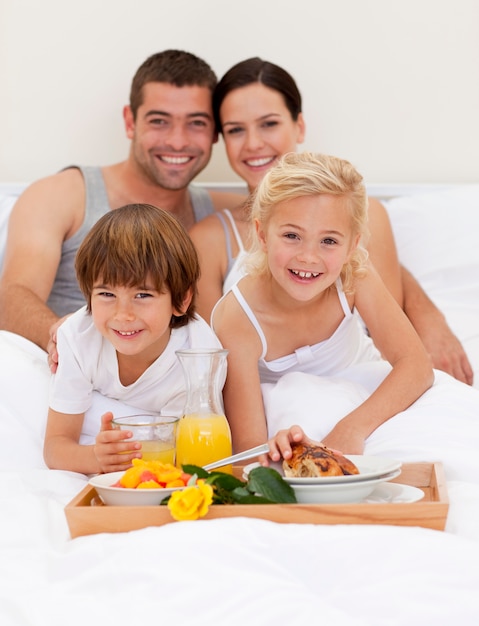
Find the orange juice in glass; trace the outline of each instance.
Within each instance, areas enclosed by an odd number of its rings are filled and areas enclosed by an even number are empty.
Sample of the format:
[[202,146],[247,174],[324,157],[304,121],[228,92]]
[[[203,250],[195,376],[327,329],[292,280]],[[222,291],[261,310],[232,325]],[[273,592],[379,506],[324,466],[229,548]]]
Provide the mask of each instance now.
[[166,416],[147,414],[139,414],[114,418],[112,422],[113,426],[122,430],[127,430],[131,431],[133,435],[130,441],[141,442],[141,449],[142,459],[146,461],[158,461],[164,463],[175,464],[176,448],[176,438],[177,426],[179,418],[175,416]]

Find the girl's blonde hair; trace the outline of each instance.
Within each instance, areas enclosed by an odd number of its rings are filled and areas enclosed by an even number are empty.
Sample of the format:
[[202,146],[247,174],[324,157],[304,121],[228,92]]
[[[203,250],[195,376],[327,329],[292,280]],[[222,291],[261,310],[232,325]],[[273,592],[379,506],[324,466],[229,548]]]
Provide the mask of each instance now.
[[[194,318],[195,308],[196,287],[200,270],[196,250],[184,227],[168,212],[148,204],[131,204],[108,212],[97,221],[84,239],[77,252],[75,266],[78,281],[87,303],[87,310],[91,313],[91,298],[94,284],[99,280],[112,286],[143,287],[148,276],[157,291],[162,292],[168,289],[170,293],[173,307],[182,312],[182,316],[173,316],[170,323],[170,328],[181,327]],[[191,302],[186,311],[182,311],[184,300],[192,292]]]
[[[352,233],[353,237],[360,234],[361,242],[342,269],[341,276],[344,292],[351,292],[355,278],[365,274],[368,255],[363,245],[367,236],[368,200],[362,177],[348,161],[332,156],[308,152],[285,154],[273,168],[269,170],[252,196],[250,202],[251,220],[254,225],[256,219],[265,230],[277,204],[303,197],[325,194],[346,197],[349,201]],[[254,237],[251,249],[251,254],[247,262],[247,270],[254,274],[263,274],[270,273],[266,254],[260,244],[258,237]]]

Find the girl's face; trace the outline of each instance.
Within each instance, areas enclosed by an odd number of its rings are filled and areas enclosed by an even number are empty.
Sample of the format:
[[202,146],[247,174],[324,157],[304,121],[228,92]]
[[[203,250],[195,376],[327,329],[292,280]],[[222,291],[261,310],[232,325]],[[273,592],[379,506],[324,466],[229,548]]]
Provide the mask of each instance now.
[[334,284],[359,241],[359,236],[354,236],[351,229],[351,220],[348,201],[345,197],[322,194],[314,196],[307,196],[280,203],[275,206],[268,223],[264,228],[257,222],[257,234],[268,259],[268,264],[274,281],[293,299],[304,302],[310,301]]
[[[169,291],[159,293],[153,286],[153,282],[147,278],[145,285],[137,287],[114,286],[102,284],[101,281],[96,282],[93,288],[91,300],[91,311],[94,324],[100,333],[110,342],[119,354],[136,358],[142,362],[152,363],[164,350],[170,338],[170,322],[172,315],[182,315],[172,306],[171,295]],[[185,311],[189,303],[190,295],[185,302]]]
[[303,142],[305,128],[302,114],[294,122],[282,96],[278,91],[269,88],[260,83],[253,83],[232,91],[224,98],[220,111],[220,116],[228,159],[233,170],[246,181],[250,191],[254,190],[265,174],[284,153],[296,151],[297,144]]

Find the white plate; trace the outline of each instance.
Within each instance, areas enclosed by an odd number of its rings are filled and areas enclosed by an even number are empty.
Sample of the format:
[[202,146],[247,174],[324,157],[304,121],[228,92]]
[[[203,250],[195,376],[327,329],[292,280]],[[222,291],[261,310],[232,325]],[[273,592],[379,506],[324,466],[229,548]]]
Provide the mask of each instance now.
[[121,506],[150,506],[159,505],[162,500],[174,491],[184,489],[184,487],[149,489],[140,489],[113,487],[112,485],[118,481],[125,472],[119,471],[98,475],[89,479],[89,484],[93,486],[102,500],[106,505]]
[[375,489],[363,501],[367,503],[411,503],[416,502],[424,498],[424,492],[419,488],[398,483],[391,483],[385,482],[373,488]]
[[[346,457],[356,465],[360,474],[337,476],[309,477],[284,477],[285,481],[291,485],[296,484],[300,485],[313,484],[332,484],[356,482],[361,482],[382,477],[401,468],[402,463],[398,460],[381,457],[361,455],[346,455]],[[244,473],[246,476],[254,467],[258,467],[260,464],[256,462],[245,466]],[[284,474],[281,463],[271,463],[271,467],[275,468],[283,477]]]
[[361,482],[348,482],[338,483],[290,484],[296,495],[297,502],[301,504],[318,504],[341,503],[357,503],[362,501],[373,493],[378,485],[399,475],[402,471],[399,469],[390,472],[383,477],[372,479],[368,479]]

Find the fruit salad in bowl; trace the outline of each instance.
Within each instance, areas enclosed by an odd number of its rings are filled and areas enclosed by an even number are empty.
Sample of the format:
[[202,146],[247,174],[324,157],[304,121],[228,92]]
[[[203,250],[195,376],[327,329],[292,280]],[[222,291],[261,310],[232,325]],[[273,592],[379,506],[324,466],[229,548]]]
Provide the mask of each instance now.
[[189,483],[192,477],[173,465],[162,463],[158,461],[145,461],[141,459],[134,459],[131,467],[124,471],[101,474],[91,478],[88,483],[93,486],[104,503],[108,505],[127,506],[144,506],[157,505],[174,492],[185,488]]

